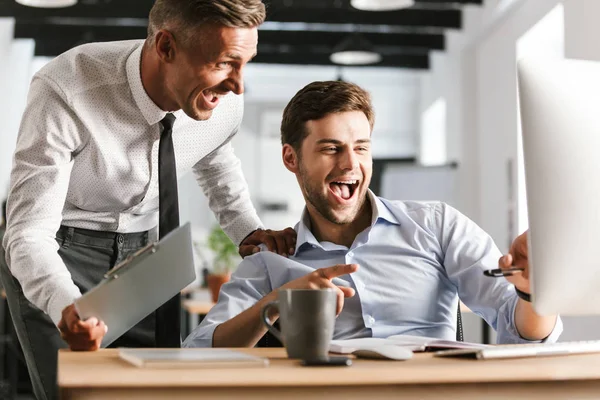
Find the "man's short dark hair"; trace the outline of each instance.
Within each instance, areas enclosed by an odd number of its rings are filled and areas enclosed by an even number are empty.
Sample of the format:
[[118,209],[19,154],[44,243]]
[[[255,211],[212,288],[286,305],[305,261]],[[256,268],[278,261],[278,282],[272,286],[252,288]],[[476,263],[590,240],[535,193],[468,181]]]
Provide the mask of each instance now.
[[189,42],[194,33],[202,26],[211,24],[234,28],[256,28],[264,22],[266,15],[265,6],[261,0],[156,0],[149,14],[148,35],[148,42],[151,42],[157,32],[162,29],[168,29],[175,35],[181,37],[184,42]]
[[281,128],[281,138],[282,144],[290,144],[299,155],[303,140],[307,137],[306,122],[312,120],[318,120],[330,114],[354,111],[362,111],[368,119],[372,132],[375,117],[369,93],[355,84],[343,81],[318,81],[309,84],[302,89],[293,97],[284,110]]

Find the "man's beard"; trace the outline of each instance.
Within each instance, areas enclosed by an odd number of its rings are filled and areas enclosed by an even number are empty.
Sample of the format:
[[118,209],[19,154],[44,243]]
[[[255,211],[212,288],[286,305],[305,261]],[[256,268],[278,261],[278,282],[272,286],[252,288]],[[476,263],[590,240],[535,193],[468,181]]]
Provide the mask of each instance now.
[[[299,176],[306,193],[307,200],[316,210],[320,215],[330,222],[339,225],[343,225],[351,223],[355,220],[365,201],[365,198],[360,199],[356,204],[354,209],[342,219],[336,216],[328,202],[327,195],[323,195],[318,185],[313,185],[309,179],[309,175],[303,166],[303,164],[300,160],[299,165]],[[354,189],[359,191],[359,188]],[[357,197],[360,194],[356,193]]]

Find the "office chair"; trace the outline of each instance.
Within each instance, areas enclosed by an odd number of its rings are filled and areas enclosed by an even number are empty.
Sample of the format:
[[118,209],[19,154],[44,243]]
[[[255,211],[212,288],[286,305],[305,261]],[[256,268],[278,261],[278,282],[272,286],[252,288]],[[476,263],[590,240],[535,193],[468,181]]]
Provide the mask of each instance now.
[[456,335],[456,341],[460,342],[464,341],[463,329],[461,312],[460,307],[460,301],[457,310],[457,314]]
[[[268,347],[283,347],[282,343],[273,335],[268,331],[259,341],[256,346],[261,348]],[[464,342],[464,340],[461,311],[460,308],[460,302],[457,311],[456,339],[456,341]],[[279,321],[276,321],[274,325],[279,330]]]

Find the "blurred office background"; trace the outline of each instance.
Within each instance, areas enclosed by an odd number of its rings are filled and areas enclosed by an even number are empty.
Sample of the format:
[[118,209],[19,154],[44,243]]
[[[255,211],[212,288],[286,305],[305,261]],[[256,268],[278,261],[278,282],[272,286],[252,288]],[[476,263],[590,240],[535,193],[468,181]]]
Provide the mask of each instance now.
[[[519,57],[536,55],[600,60],[600,27],[596,18],[600,13],[600,0],[416,0],[410,7],[391,11],[368,11],[355,9],[348,0],[264,0],[269,5],[267,22],[260,28],[258,56],[246,69],[245,115],[241,131],[233,143],[242,162],[254,202],[265,225],[274,230],[295,224],[304,204],[293,175],[283,168],[280,158],[279,125],[283,107],[296,91],[313,80],[345,79],[356,83],[371,91],[377,116],[373,139],[375,166],[374,187],[379,194],[393,199],[444,200],[474,220],[493,237],[502,251],[506,251],[512,239],[527,228],[519,133],[515,63]],[[18,4],[13,0],[0,0],[0,118],[2,122],[0,154],[0,198],[6,195],[13,151],[30,80],[34,72],[59,53],[86,42],[144,38],[148,13],[153,0],[83,0],[66,8],[35,8]],[[180,180],[181,219],[191,221],[199,241],[216,223],[199,188],[191,175]],[[333,63],[330,56],[347,42],[360,43],[377,63],[359,66]],[[600,324],[598,317],[565,318],[564,340],[595,338]],[[465,315],[466,340],[481,341],[483,328],[475,315]]]

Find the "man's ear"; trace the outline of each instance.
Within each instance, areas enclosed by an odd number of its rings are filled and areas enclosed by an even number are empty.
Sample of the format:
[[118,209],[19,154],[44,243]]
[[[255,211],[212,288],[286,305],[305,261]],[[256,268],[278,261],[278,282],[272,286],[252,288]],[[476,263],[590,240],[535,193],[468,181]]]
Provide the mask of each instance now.
[[285,166],[290,172],[295,173],[299,172],[299,160],[298,156],[296,152],[290,144],[284,144],[282,150],[282,156],[283,162]]
[[168,30],[162,29],[157,32],[155,36],[155,41],[154,46],[158,56],[163,62],[168,63],[172,63],[175,57],[176,45],[174,37]]

